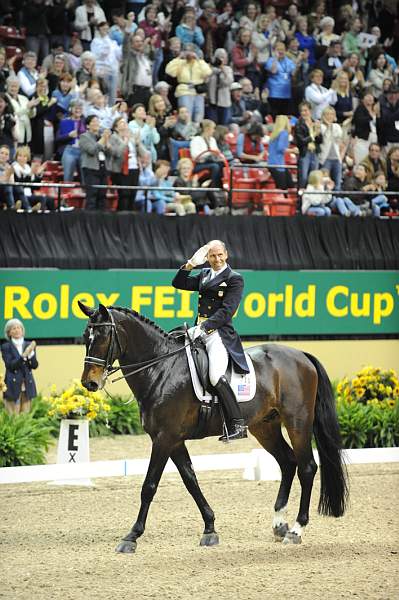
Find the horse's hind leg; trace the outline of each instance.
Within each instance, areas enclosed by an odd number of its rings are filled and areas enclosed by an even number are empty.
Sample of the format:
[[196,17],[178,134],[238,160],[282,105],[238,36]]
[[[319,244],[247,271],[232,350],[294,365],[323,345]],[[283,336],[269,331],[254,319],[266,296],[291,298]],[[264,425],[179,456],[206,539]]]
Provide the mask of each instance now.
[[299,510],[295,524],[287,533],[284,538],[283,542],[296,544],[301,543],[303,528],[309,523],[309,509],[314,477],[317,471],[317,466],[314,459],[311,444],[312,432],[300,431],[287,426],[287,431],[293,446],[294,451],[298,464],[298,476],[301,486],[301,494]]
[[273,531],[276,541],[282,541],[289,529],[286,515],[288,500],[297,465],[294,453],[282,435],[280,419],[269,422],[264,422],[250,428],[251,432],[257,439],[262,446],[275,458],[279,465],[281,470],[281,481],[278,493],[274,507]]
[[191,461],[190,456],[183,441],[182,444],[175,448],[171,454],[171,458],[175,464],[180,474],[186,488],[192,496],[196,503],[201,513],[204,523],[204,532],[200,542],[200,546],[211,546],[219,544],[219,539],[214,527],[214,513],[203,495],[198,483]]

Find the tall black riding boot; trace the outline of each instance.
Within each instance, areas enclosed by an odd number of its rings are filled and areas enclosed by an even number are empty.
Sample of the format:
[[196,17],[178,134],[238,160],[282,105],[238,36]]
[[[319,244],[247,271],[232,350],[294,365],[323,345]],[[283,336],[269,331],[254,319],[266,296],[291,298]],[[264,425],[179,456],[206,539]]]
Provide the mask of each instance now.
[[238,403],[233,391],[225,376],[222,376],[214,387],[222,404],[227,423],[227,433],[219,438],[220,441],[228,442],[238,439],[247,438],[247,428],[244,423]]

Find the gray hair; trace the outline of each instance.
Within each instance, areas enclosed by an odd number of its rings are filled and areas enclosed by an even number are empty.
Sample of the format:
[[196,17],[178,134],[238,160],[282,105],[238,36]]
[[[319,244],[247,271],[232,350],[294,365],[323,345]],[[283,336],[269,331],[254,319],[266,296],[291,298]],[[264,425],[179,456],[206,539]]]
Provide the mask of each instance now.
[[223,48],[217,48],[214,53],[213,58],[214,59],[223,58],[228,56],[227,51]]
[[11,338],[9,334],[11,328],[17,325],[21,326],[23,334],[24,337],[25,335],[25,329],[23,324],[19,319],[15,318],[14,318],[7,321],[4,328],[4,336],[5,338],[10,340]]
[[154,91],[156,91],[163,88],[165,89],[169,89],[171,87],[170,84],[165,81],[159,81],[154,87]]
[[210,241],[207,244],[209,248],[208,247],[208,252],[213,247],[217,245],[221,245],[226,253],[228,251],[224,242],[220,240],[215,239]]
[[322,28],[326,25],[331,25],[334,29],[335,24],[335,20],[331,17],[330,16],[326,16],[322,18],[320,22],[320,27]]
[[20,82],[17,76],[13,75],[10,75],[6,80],[6,85],[8,88],[9,84],[17,82],[18,84],[18,86],[20,86]]
[[82,65],[84,60],[89,59],[93,60],[94,62],[96,61],[96,57],[95,56],[92,52],[88,51],[86,51],[82,53],[80,57],[80,64]]

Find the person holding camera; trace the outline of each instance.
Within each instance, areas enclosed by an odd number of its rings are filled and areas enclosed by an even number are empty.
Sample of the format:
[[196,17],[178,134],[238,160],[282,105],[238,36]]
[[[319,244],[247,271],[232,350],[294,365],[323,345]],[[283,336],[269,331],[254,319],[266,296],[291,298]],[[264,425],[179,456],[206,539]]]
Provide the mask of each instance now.
[[35,350],[36,346],[36,341],[29,342],[24,339],[25,333],[25,328],[21,321],[17,319],[11,319],[5,324],[4,335],[7,341],[2,346],[1,350],[4,363],[6,368],[5,381],[7,388],[4,393],[4,402],[6,411],[10,414],[15,414],[30,412],[32,398],[37,395],[36,386],[33,376],[32,370],[38,368],[38,363]]
[[206,81],[212,73],[212,68],[207,62],[198,56],[195,44],[186,44],[183,51],[180,56],[172,60],[166,67],[166,74],[177,79],[178,83],[175,94],[178,101],[178,107],[186,106],[190,112],[192,120],[197,123],[201,123],[204,117],[205,109],[205,98],[208,88]]
[[231,106],[232,104],[230,91],[230,87],[234,80],[233,72],[231,67],[227,65],[228,57],[226,50],[223,48],[217,48],[214,54],[212,64],[212,73],[208,82],[208,99],[209,103],[206,109],[207,117],[219,124],[226,125],[231,122]]

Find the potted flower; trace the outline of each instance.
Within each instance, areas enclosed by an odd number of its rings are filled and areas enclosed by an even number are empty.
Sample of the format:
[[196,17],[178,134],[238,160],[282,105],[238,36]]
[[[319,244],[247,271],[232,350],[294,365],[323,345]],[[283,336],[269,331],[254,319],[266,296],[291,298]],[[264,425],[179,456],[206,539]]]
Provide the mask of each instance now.
[[[56,416],[61,419],[57,456],[57,463],[70,463],[89,462],[89,422],[99,416],[106,416],[110,410],[110,406],[105,400],[102,392],[91,392],[82,386],[79,380],[73,380],[72,384],[59,394],[55,386],[51,388],[50,396],[45,399],[49,405],[48,415],[52,417]],[[68,480],[61,482],[66,484],[77,483],[82,484],[83,480],[74,481]]]
[[378,447],[393,447],[399,445],[399,378],[393,369],[386,370],[378,367],[367,366],[362,369],[352,378],[344,378],[338,384],[336,389],[337,397],[337,410],[344,447],[349,448]]

